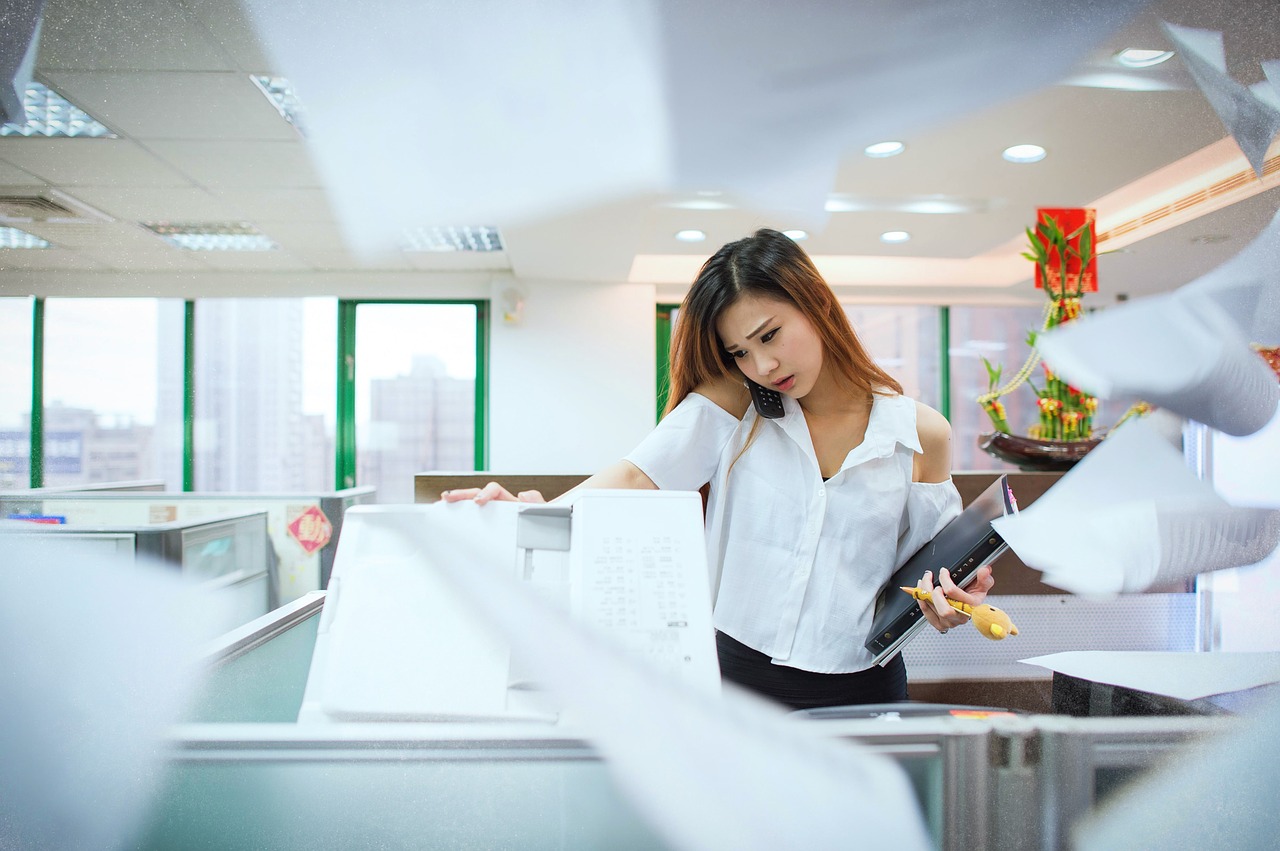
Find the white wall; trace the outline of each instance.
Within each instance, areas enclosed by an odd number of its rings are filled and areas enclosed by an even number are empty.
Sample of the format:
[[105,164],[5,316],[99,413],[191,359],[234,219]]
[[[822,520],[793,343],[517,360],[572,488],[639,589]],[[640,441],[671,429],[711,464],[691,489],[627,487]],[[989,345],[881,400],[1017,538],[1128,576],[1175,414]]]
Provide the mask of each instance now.
[[652,285],[525,282],[526,296],[522,320],[517,326],[504,323],[499,292],[505,284],[495,281],[490,356],[489,469],[497,472],[590,473],[621,458],[652,429],[655,418],[655,289]]

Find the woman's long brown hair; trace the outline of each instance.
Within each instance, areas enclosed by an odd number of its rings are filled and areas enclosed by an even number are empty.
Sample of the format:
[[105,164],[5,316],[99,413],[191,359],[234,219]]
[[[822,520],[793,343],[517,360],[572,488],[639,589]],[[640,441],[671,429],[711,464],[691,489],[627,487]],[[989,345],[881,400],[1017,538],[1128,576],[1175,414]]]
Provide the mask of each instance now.
[[699,385],[726,378],[742,381],[742,374],[723,347],[715,326],[721,313],[743,295],[766,297],[794,304],[813,326],[821,339],[824,356],[853,393],[902,394],[901,384],[874,362],[856,335],[841,305],[806,253],[792,239],[775,230],[761,229],[751,236],[725,245],[705,262],[681,306],[671,347],[670,392],[664,414],[672,409]]

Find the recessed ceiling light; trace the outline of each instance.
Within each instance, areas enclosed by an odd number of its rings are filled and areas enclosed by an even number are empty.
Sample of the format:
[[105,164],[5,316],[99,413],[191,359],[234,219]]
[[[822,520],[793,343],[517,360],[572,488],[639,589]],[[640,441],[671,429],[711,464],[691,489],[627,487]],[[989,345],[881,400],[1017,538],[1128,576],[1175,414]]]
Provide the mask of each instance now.
[[708,196],[694,198],[686,198],[668,202],[663,206],[676,209],[710,211],[720,211],[733,209],[734,204]]
[[1162,50],[1127,48],[1117,53],[1114,58],[1118,64],[1131,68],[1146,68],[1163,63],[1174,56],[1174,52]]
[[25,90],[23,101],[26,119],[24,123],[7,123],[0,126],[0,136],[118,138],[109,129],[84,111],[76,107],[52,90],[33,80]]
[[240,222],[224,223],[183,223],[147,222],[142,225],[152,231],[171,244],[181,249],[195,251],[270,251],[279,248],[272,240],[249,223]]
[[49,242],[39,237],[16,228],[8,227],[0,227],[0,249],[43,249],[52,247]]
[[806,240],[809,235],[807,231],[800,229],[792,229],[781,232],[786,236],[796,242],[800,242]]
[[694,243],[703,241],[707,238],[704,231],[693,229],[679,230],[675,235],[676,239],[683,242]]
[[908,232],[899,230],[883,232],[880,237],[881,241],[887,243],[903,243],[909,241],[911,237]]
[[902,153],[905,149],[905,144],[899,141],[884,141],[867,146],[864,150],[865,155],[872,158],[883,158],[895,156]]
[[1043,147],[1031,144],[1020,144],[1005,149],[1002,154],[1003,158],[1008,162],[1021,164],[1037,162],[1044,159],[1047,152]]
[[406,252],[453,252],[458,251],[481,252],[499,252],[505,250],[498,228],[489,226],[439,226],[435,227],[423,227],[404,232],[401,248]]

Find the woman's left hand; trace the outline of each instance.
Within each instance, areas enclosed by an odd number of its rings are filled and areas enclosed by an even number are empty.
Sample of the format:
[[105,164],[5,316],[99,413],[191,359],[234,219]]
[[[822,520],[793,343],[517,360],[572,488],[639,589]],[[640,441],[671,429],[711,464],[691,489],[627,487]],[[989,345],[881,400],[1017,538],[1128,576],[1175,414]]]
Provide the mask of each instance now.
[[951,628],[965,623],[970,617],[951,607],[947,602],[947,598],[975,606],[981,604],[994,584],[990,567],[984,566],[978,570],[967,589],[962,589],[953,582],[948,571],[944,569],[939,571],[938,584],[934,585],[931,571],[926,571],[916,587],[930,594],[931,601],[917,601],[922,612],[931,625],[940,632],[945,633]]

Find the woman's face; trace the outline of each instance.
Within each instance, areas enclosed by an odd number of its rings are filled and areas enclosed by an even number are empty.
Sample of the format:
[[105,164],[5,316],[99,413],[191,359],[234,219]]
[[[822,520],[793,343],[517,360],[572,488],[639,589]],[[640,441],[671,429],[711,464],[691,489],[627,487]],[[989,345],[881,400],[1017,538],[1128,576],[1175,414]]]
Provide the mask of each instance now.
[[722,312],[716,323],[717,332],[726,352],[732,355],[735,363],[747,379],[799,399],[809,393],[818,381],[824,362],[822,344],[814,328],[804,315],[791,303],[760,296],[744,295]]

